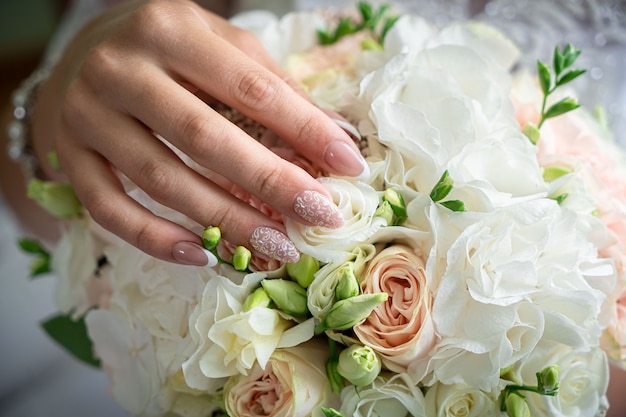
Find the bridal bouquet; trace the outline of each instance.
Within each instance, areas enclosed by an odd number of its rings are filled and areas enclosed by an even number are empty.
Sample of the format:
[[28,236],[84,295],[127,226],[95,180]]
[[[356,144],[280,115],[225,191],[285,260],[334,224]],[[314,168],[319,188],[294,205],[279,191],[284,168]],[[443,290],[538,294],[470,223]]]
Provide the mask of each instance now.
[[[84,214],[74,220],[51,258],[59,279],[58,302],[62,314],[44,324],[49,333],[84,360],[101,366],[110,378],[112,396],[131,414],[145,416],[525,416],[594,416],[607,408],[608,362],[626,365],[626,174],[623,153],[612,143],[606,126],[577,105],[567,84],[585,72],[572,66],[580,51],[570,46],[556,49],[551,63],[538,62],[537,73],[513,68],[520,52],[500,31],[479,22],[461,22],[440,28],[415,15],[393,16],[387,7],[375,8],[361,2],[356,12],[343,18],[324,12],[292,13],[280,19],[261,11],[237,16],[232,22],[256,33],[276,59],[317,104],[345,117],[340,124],[354,136],[369,164],[369,175],[359,179],[332,177],[297,154],[273,133],[249,121],[241,126],[283,157],[303,167],[323,183],[346,220],[339,229],[303,225],[284,218],[286,231],[301,253],[298,263],[282,264],[262,258],[220,239],[220,229],[198,225],[155,202],[129,182],[128,193],[155,213],[202,232],[206,246],[225,261],[210,269],[184,266],[158,261],[101,229]],[[273,217],[272,208],[241,192],[238,196]],[[36,196],[46,204],[52,185],[40,184]],[[49,259],[44,250],[29,248],[40,256],[39,267]],[[234,121],[242,116],[227,108],[218,109]],[[53,198],[57,212],[68,208]]]

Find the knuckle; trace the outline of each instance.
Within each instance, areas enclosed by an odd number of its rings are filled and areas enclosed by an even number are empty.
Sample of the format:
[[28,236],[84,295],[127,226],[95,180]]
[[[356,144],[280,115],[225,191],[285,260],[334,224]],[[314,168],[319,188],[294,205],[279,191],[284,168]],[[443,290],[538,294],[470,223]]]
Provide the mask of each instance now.
[[254,178],[257,178],[256,188],[260,196],[267,201],[271,198],[274,198],[281,189],[283,185],[284,171],[283,167],[279,164],[276,164],[270,167],[264,166],[257,174]]
[[139,28],[141,33],[149,39],[153,39],[157,37],[161,37],[165,34],[175,33],[180,30],[174,17],[173,10],[170,6],[171,2],[159,0],[152,0],[146,2],[136,10],[132,24]]
[[118,230],[120,227],[117,215],[118,211],[110,197],[96,188],[85,190],[78,196],[95,222],[108,230]]
[[186,148],[185,151],[190,155],[201,155],[205,153],[208,139],[215,128],[209,123],[209,119],[204,115],[200,114],[196,114],[181,118],[181,126],[180,131],[184,140]]
[[234,98],[240,104],[250,109],[257,111],[265,110],[273,104],[277,98],[278,90],[278,85],[271,75],[259,71],[254,70],[250,71],[246,71],[239,75],[238,80],[235,84]]
[[297,137],[303,144],[309,141],[313,138],[317,138],[325,136],[322,133],[317,119],[312,116],[309,116],[302,119],[297,125],[296,129],[297,133]]
[[172,167],[168,161],[158,158],[148,159],[140,168],[139,175],[143,182],[145,191],[157,201],[162,202],[175,198],[178,194],[180,183],[178,176],[176,167]]
[[146,222],[139,227],[133,237],[131,237],[131,244],[144,251],[144,252],[151,253],[152,249],[158,246],[160,242],[159,235],[156,228],[149,222]]

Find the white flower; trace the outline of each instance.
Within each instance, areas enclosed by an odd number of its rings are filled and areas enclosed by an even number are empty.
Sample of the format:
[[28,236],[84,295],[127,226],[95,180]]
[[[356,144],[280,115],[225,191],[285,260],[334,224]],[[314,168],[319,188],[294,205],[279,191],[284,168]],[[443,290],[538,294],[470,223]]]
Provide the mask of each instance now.
[[341,399],[342,403],[340,411],[344,416],[365,417],[392,416],[403,416],[426,417],[424,398],[422,393],[406,374],[394,374],[393,376],[387,377],[380,376],[369,386],[357,389],[353,386],[346,386],[341,393]]
[[425,396],[426,409],[429,416],[446,417],[500,417],[501,415],[498,399],[498,392],[485,392],[473,387],[459,384],[447,385],[438,383],[428,389]]
[[309,320],[295,326],[276,310],[258,307],[246,312],[242,311],[242,306],[245,300],[258,285],[265,275],[261,273],[248,274],[241,285],[237,285],[229,279],[222,276],[216,276],[209,281],[204,290],[202,301],[196,308],[189,318],[189,331],[196,345],[195,351],[182,365],[187,384],[192,388],[213,393],[221,387],[227,377],[238,374],[244,375],[258,363],[263,369],[276,348],[299,345],[313,336],[313,321]]
[[102,244],[91,232],[87,226],[80,222],[73,222],[66,233],[62,237],[52,255],[52,267],[58,276],[57,297],[57,305],[60,311],[66,313],[72,312],[74,316],[80,316],[93,306],[106,305],[111,292],[107,276],[95,277],[97,269],[98,257],[101,256]]
[[126,410],[133,415],[155,415],[163,412],[159,404],[159,395],[163,376],[159,371],[160,367],[156,359],[152,336],[148,330],[139,323],[134,322],[133,317],[113,302],[111,311],[93,310],[86,317],[89,338],[93,341],[96,354],[101,359],[103,367],[110,380],[112,397]]
[[562,344],[546,343],[537,347],[529,359],[519,363],[513,370],[513,374],[523,383],[527,385],[536,385],[537,381],[535,374],[545,368],[557,364],[560,368],[560,380],[558,394],[553,397],[528,394],[527,400],[533,416],[567,417],[571,416],[590,417],[596,416],[599,410],[606,409],[606,402],[605,395],[609,380],[609,370],[606,355],[603,351],[597,348],[587,351],[576,350]]
[[337,229],[318,226],[307,226],[290,219],[285,220],[286,227],[290,238],[301,252],[310,255],[323,262],[339,261],[349,256],[353,248],[359,244],[365,242],[380,228],[387,223],[381,218],[374,215],[379,203],[379,195],[373,188],[362,182],[352,183],[346,180],[334,178],[324,178],[319,181],[326,187],[343,216],[345,225]]

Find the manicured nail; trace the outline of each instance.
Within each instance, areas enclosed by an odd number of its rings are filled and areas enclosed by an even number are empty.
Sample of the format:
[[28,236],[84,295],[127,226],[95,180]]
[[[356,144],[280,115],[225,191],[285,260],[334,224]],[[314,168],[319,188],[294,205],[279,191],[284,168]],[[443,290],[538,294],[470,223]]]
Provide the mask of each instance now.
[[365,178],[369,176],[369,168],[363,157],[354,149],[344,142],[339,141],[335,141],[327,145],[324,154],[325,160],[328,164],[337,174],[361,178]]
[[328,198],[319,192],[311,190],[305,190],[296,197],[294,204],[294,211],[305,220],[315,225],[333,228],[339,228],[344,222],[343,216],[336,205]]
[[200,266],[207,266],[211,267],[217,265],[218,262],[216,256],[196,243],[182,241],[175,244],[172,249],[172,256],[182,264]]
[[259,252],[274,259],[287,263],[297,262],[300,256],[299,252],[291,240],[286,235],[279,231],[266,226],[260,226],[253,230],[250,240],[250,243],[253,248]]

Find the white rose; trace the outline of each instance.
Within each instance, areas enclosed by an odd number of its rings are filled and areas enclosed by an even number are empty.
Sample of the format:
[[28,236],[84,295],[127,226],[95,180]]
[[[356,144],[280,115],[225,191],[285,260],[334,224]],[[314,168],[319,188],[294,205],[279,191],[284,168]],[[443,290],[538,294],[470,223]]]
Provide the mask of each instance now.
[[195,351],[182,365],[187,384],[192,388],[213,393],[221,387],[226,377],[238,374],[245,374],[258,363],[263,369],[271,355],[277,347],[295,346],[313,337],[313,321],[309,320],[295,326],[276,310],[258,307],[246,312],[242,311],[244,301],[266,276],[262,273],[248,274],[241,285],[237,285],[227,278],[220,276],[213,277],[206,285],[202,299],[189,318],[189,330],[196,347]]
[[529,392],[526,398],[533,416],[566,417],[572,416],[593,417],[605,406],[605,395],[608,387],[609,377],[608,361],[604,352],[598,348],[587,351],[578,351],[562,344],[546,343],[537,347],[528,359],[519,363],[513,370],[513,375],[526,385],[537,385],[536,373],[547,367],[555,364],[560,367],[560,378],[558,394],[553,397],[536,395]]
[[290,219],[285,220],[287,231],[290,238],[301,252],[310,255],[323,262],[339,261],[348,257],[355,246],[365,242],[374,235],[377,230],[386,224],[385,220],[374,215],[379,203],[379,195],[373,188],[362,182],[352,183],[343,179],[331,178],[324,178],[319,181],[326,187],[344,218],[344,225],[340,228],[334,229],[318,226],[307,226]]
[[498,399],[499,392],[485,392],[473,387],[459,384],[447,385],[438,383],[430,387],[426,392],[425,399],[427,414],[433,417],[499,417],[502,415]]
[[424,397],[421,391],[406,374],[395,374],[390,377],[378,377],[371,385],[357,389],[353,386],[347,386],[341,392],[341,399],[342,403],[340,411],[344,416],[365,417],[390,416],[403,416],[426,417]]

